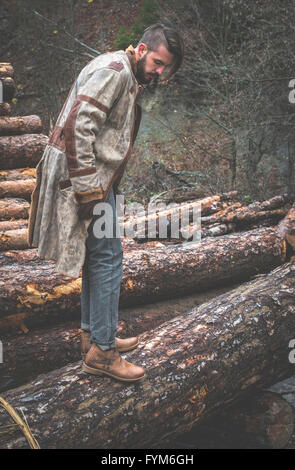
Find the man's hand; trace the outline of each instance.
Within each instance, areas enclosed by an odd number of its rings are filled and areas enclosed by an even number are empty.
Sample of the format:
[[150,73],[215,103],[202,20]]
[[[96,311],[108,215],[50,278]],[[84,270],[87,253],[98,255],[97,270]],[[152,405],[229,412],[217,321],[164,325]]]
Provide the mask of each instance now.
[[95,200],[85,203],[80,203],[78,209],[78,216],[80,220],[83,220],[88,219],[93,217],[93,210],[95,206],[98,202],[102,202],[99,200]]

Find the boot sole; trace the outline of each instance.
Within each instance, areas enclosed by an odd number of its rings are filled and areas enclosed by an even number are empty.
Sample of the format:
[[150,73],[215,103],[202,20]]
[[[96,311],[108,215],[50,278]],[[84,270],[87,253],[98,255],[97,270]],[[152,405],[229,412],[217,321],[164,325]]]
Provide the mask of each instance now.
[[126,382],[133,382],[138,381],[144,378],[146,374],[145,374],[140,377],[133,379],[123,378],[115,375],[109,372],[90,367],[83,363],[82,366],[82,370],[87,373],[95,375],[107,375],[118,380]]

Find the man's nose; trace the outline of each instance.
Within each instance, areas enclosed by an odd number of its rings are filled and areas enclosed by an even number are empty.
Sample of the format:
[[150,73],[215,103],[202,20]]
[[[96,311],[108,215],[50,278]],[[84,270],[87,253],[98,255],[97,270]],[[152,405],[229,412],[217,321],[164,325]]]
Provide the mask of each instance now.
[[156,73],[159,75],[161,75],[164,70],[165,66],[164,65],[162,66],[158,66],[156,70]]

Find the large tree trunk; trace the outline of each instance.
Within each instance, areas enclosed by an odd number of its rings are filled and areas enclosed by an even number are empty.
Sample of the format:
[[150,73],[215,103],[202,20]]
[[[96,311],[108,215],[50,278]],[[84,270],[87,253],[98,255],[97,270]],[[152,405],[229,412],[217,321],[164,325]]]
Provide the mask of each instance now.
[[7,169],[22,168],[25,166],[35,166],[39,161],[48,142],[48,136],[41,134],[23,134],[25,135],[0,137],[0,169]]
[[[33,433],[41,448],[151,448],[188,430],[197,422],[246,393],[260,387],[266,387],[294,373],[293,366],[287,359],[289,341],[293,338],[295,327],[294,303],[295,287],[295,263],[287,263],[273,271],[241,286],[161,325],[156,329],[142,335],[140,347],[124,356],[129,360],[144,367],[148,374],[140,383],[128,384],[109,378],[86,375],[81,369],[80,362],[41,376],[29,385],[8,391],[2,396],[17,412],[22,409]],[[20,432],[11,434],[0,434],[1,448],[28,448],[27,440]],[[5,426],[11,422],[8,414],[3,408],[0,412],[0,426]]]
[[42,129],[42,123],[40,117],[36,115],[28,115],[30,116],[14,117],[0,117],[0,136],[16,135],[21,134],[28,134],[41,133]]
[[[56,323],[52,326],[47,326],[37,330],[28,331],[23,323],[21,315],[17,314],[0,321],[0,335],[2,339],[4,355],[4,362],[0,366],[0,392],[27,383],[41,373],[45,373],[81,359],[80,346],[80,319],[74,320],[61,324]],[[135,336],[152,329],[169,320],[229,290],[229,285],[225,288],[213,289],[200,294],[195,294],[182,298],[157,302],[140,307],[127,308],[119,310],[118,337]]]
[[23,180],[1,181],[0,184],[0,197],[20,198],[24,198],[30,202],[31,200],[31,196],[32,192],[35,187],[36,183],[34,179],[27,179]]
[[[198,243],[174,246],[158,246],[148,249],[133,249],[124,253],[123,265],[124,273],[121,285],[120,306],[142,304],[162,299],[180,296],[249,279],[253,275],[267,271],[281,264],[285,258],[285,242],[275,230],[266,228],[248,232],[228,235],[214,239],[206,239]],[[54,263],[36,259],[23,264],[3,264],[0,268],[0,318],[17,312],[25,314],[28,329],[31,322],[41,325],[62,315],[65,320],[80,309],[81,278],[74,279],[56,272]]]
[[20,218],[18,219],[28,218],[29,214],[29,210],[30,204],[26,201],[20,198],[4,198],[0,200],[0,220],[8,220],[12,218]]

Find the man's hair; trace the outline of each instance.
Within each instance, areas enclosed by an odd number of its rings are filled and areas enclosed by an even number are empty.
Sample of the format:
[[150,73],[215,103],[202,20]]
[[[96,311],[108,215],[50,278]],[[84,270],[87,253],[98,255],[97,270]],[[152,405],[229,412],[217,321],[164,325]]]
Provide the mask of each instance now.
[[146,28],[141,39],[138,44],[142,43],[146,44],[149,50],[153,51],[157,51],[160,45],[164,44],[167,49],[174,57],[173,64],[169,68],[169,77],[171,76],[178,70],[182,63],[184,54],[184,42],[182,37],[179,32],[172,28],[159,23],[157,23]]

